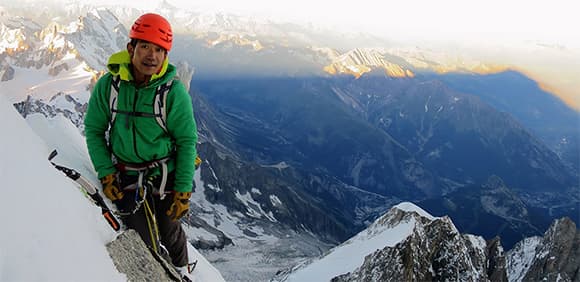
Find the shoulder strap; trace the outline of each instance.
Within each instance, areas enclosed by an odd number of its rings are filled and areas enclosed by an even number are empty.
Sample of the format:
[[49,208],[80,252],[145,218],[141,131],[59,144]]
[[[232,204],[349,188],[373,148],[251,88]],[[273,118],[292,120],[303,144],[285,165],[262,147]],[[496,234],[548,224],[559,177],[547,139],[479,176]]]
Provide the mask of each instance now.
[[111,112],[111,118],[110,122],[111,126],[112,126],[115,120],[117,112],[117,104],[119,92],[119,88],[120,82],[121,79],[119,75],[117,75],[112,77],[109,102],[109,108]]
[[163,130],[167,132],[167,127],[166,123],[167,117],[167,111],[166,107],[167,99],[168,94],[174,82],[173,78],[172,80],[159,86],[156,91],[154,106],[154,114],[156,118],[157,122],[163,129]]
[[[154,116],[159,126],[167,133],[167,127],[166,123],[167,115],[167,111],[166,107],[167,99],[168,94],[171,89],[175,79],[173,79],[165,83],[164,83],[157,87],[154,100],[154,111],[153,115],[143,113],[129,113],[135,115],[146,116]],[[119,92],[120,80],[120,76],[112,76],[110,95],[109,102],[109,108],[111,112],[111,118],[110,123],[112,127],[115,120],[117,112],[121,112],[117,108],[117,104]],[[125,114],[130,114],[125,112]]]

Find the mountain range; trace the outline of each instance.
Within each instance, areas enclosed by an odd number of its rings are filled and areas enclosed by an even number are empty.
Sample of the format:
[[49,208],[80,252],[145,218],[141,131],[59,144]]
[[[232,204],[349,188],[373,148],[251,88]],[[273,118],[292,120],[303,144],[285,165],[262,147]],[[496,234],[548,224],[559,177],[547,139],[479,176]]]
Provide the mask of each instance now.
[[574,281],[578,279],[578,243],[580,238],[575,225],[570,219],[562,219],[554,222],[542,236],[530,237],[519,242],[512,250],[505,252],[497,237],[489,240],[469,234],[460,234],[449,217],[434,217],[420,208],[408,202],[403,202],[391,208],[389,212],[379,218],[366,229],[347,241],[335,247],[323,256],[310,262],[306,262],[278,275],[273,281],[443,281],[448,280],[465,281]]
[[[578,114],[519,72],[475,61],[450,61],[420,49],[405,51],[395,48],[359,48],[355,45],[375,42],[388,46],[389,42],[361,35],[346,44],[324,31],[297,25],[254,21],[232,15],[185,12],[165,3],[157,9],[175,20],[178,32],[172,58],[186,62],[180,65],[181,77],[190,88],[201,140],[199,151],[204,160],[200,174],[196,176],[197,189],[192,199],[192,215],[188,220],[190,241],[223,272],[227,280],[265,280],[285,266],[319,255],[359,233],[399,202],[411,200],[435,216],[448,215],[460,231],[475,234],[489,240],[500,234],[499,242],[509,249],[525,238],[541,235],[555,219],[566,217],[578,222],[579,191],[577,150],[578,134]],[[125,47],[128,22],[143,11],[119,7],[104,9],[79,4],[60,11],[56,17],[30,13],[29,18],[17,17],[19,11],[4,7],[1,14],[0,45],[0,71],[2,90],[23,116],[66,117],[83,132],[82,120],[91,87],[103,70],[108,55]],[[251,273],[241,274],[239,268],[252,268]],[[251,253],[256,259],[240,262]],[[353,277],[365,277],[361,269]],[[340,276],[344,281],[361,280]],[[423,273],[412,277],[428,277]]]
[[[381,77],[314,79],[273,79],[197,81],[193,78],[193,91],[200,93],[220,113],[212,115],[222,123],[212,136],[219,136],[222,129],[230,148],[245,159],[264,164],[284,162],[288,165],[331,176],[346,184],[392,201],[402,199],[418,201],[445,196],[462,196],[471,186],[485,184],[490,176],[497,176],[530,209],[539,211],[553,211],[554,204],[561,206],[557,214],[577,218],[577,173],[546,145],[535,137],[511,116],[497,111],[477,97],[454,91],[438,81],[413,79],[403,80]],[[528,234],[520,230],[510,238],[502,238],[513,243]],[[543,230],[547,226],[543,225],[528,230]],[[549,212],[547,218],[556,214]]]

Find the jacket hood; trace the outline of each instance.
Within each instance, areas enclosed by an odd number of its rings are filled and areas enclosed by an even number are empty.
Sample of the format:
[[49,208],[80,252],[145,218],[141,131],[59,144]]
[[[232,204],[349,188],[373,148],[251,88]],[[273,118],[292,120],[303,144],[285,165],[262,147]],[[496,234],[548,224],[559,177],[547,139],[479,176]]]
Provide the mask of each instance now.
[[[129,52],[127,50],[123,50],[110,56],[107,65],[109,72],[114,75],[119,75],[122,80],[128,81],[132,81],[133,79],[129,66],[131,64],[131,60]],[[174,68],[169,66],[168,57],[167,55],[164,61],[160,72],[156,74],[153,74],[150,81],[153,81],[161,77],[167,73],[169,68],[169,72],[175,72]]]

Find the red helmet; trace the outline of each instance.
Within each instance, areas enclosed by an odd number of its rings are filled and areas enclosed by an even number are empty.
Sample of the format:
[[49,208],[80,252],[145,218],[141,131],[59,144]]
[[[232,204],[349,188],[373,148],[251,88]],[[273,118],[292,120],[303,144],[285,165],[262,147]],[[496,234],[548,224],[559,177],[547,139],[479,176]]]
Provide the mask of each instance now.
[[130,39],[137,39],[144,40],[149,42],[154,43],[162,47],[168,51],[171,49],[173,36],[171,26],[169,22],[163,17],[157,14],[152,13],[148,13],[139,17],[132,26],[129,35]]

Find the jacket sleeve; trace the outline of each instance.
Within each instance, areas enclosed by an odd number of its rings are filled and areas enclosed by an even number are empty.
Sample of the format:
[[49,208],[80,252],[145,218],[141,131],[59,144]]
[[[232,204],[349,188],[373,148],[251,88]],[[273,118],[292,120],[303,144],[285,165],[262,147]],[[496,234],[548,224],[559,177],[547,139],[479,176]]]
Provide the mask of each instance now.
[[116,171],[111,158],[111,153],[107,144],[106,135],[109,125],[110,115],[108,96],[110,85],[111,76],[107,74],[98,81],[91,95],[84,121],[85,129],[86,142],[89,154],[94,167],[97,172],[99,179]]
[[197,128],[193,112],[192,100],[181,81],[175,80],[171,92],[168,97],[168,102],[167,124],[168,132],[172,135],[175,140],[176,151],[175,174],[175,185],[174,190],[180,192],[192,192],[193,178],[195,168],[194,163],[197,155],[196,146],[198,137],[197,132]]

